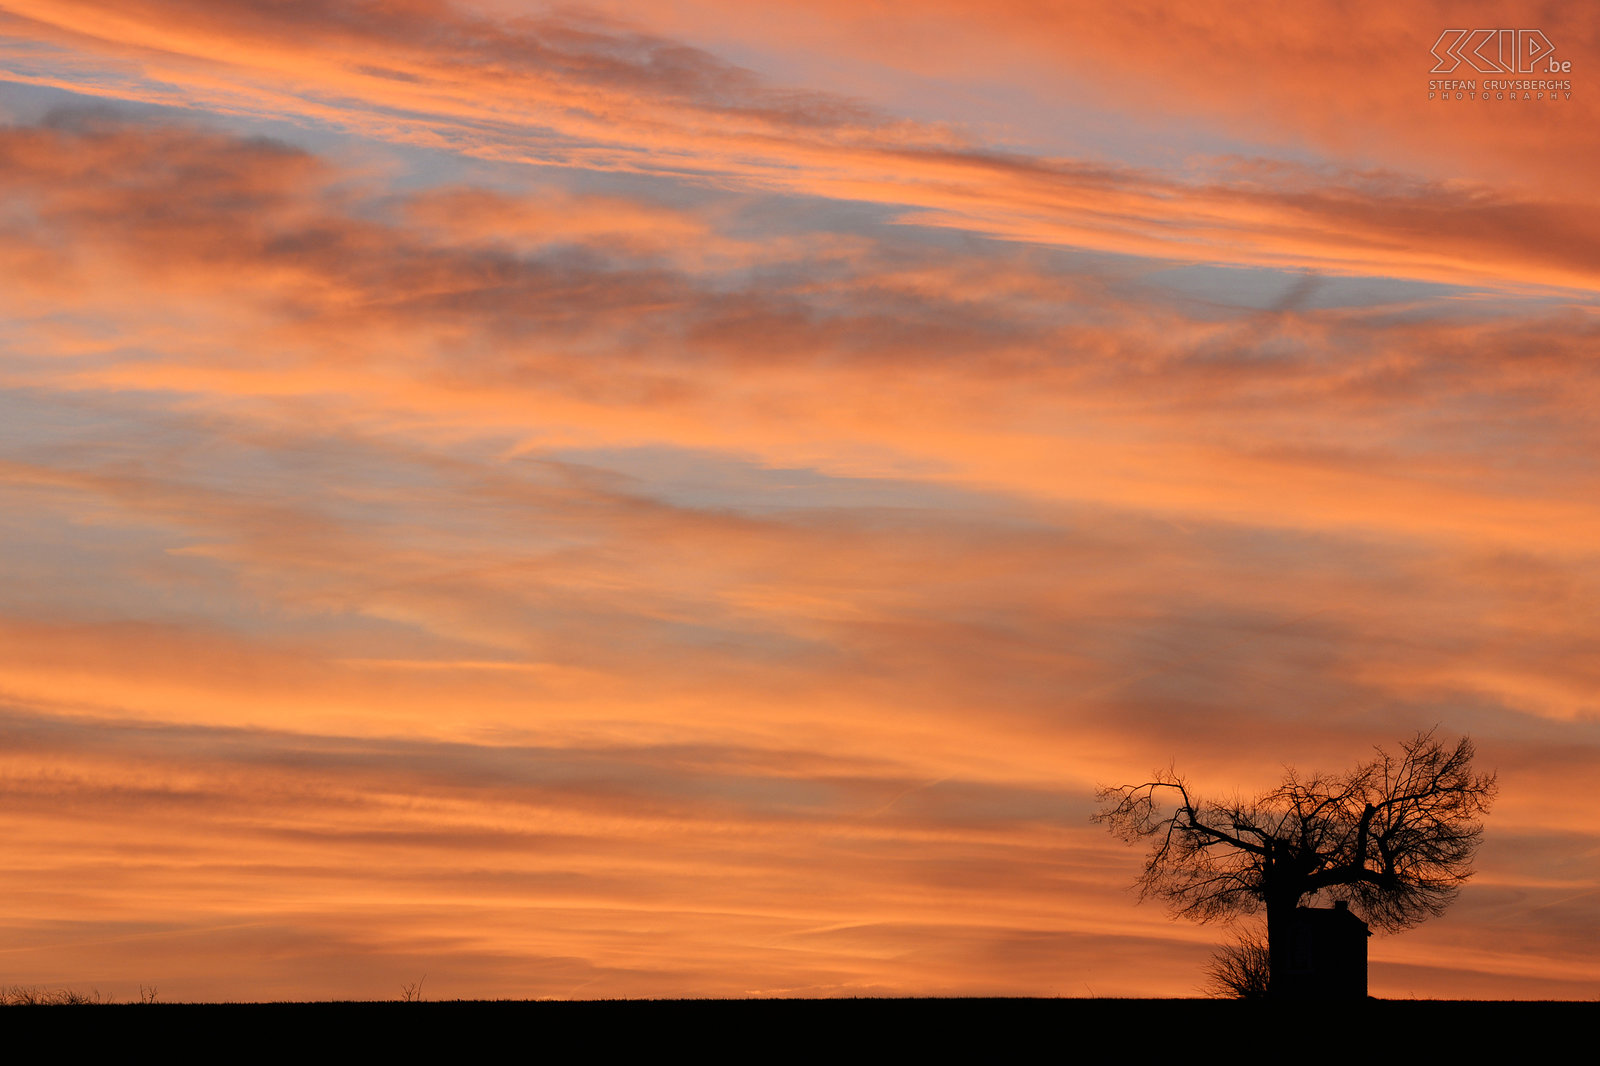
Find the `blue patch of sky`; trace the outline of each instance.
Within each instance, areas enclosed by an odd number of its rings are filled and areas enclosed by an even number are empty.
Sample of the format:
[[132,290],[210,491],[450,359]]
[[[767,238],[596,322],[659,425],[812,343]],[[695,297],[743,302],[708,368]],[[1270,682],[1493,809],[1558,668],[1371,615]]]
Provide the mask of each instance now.
[[754,516],[824,510],[945,512],[951,515],[987,514],[997,521],[1023,521],[1015,502],[999,495],[910,479],[842,477],[807,468],[772,467],[730,454],[668,447],[564,450],[544,457],[573,467],[599,470],[614,478],[617,491],[683,508],[738,513]]
[[332,158],[370,157],[375,153],[395,164],[385,168],[385,176],[397,189],[418,188],[461,180],[484,169],[482,163],[450,150],[379,141],[314,120],[232,112],[224,114],[185,107],[106,97],[89,92],[75,92],[59,88],[7,82],[0,71],[0,115],[17,124],[38,124],[58,113],[99,113],[132,121],[191,125],[242,138],[266,138]]
[[1141,286],[1184,299],[1190,307],[1199,310],[1209,306],[1222,314],[1237,310],[1323,310],[1341,308],[1405,308],[1421,317],[1434,318],[1446,315],[1473,315],[1558,307],[1573,302],[1570,295],[1554,293],[1542,296],[1483,292],[1479,287],[1374,276],[1351,276],[1311,273],[1301,269],[1239,267],[1210,264],[1185,264],[1174,266],[1158,265],[1141,273]]

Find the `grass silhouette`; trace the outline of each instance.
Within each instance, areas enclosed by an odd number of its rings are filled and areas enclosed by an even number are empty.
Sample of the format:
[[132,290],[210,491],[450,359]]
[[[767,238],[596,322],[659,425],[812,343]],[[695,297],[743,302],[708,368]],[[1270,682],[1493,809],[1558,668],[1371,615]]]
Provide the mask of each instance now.
[[96,989],[87,994],[64,988],[51,989],[41,986],[13,985],[0,989],[0,1005],[9,1006],[73,1006],[96,1005],[110,1002]]

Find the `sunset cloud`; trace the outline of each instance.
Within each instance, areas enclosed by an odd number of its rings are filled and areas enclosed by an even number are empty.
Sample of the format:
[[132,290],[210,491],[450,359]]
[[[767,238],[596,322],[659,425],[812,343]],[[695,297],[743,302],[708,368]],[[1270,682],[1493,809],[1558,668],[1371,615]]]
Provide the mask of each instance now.
[[[326,124],[366,136],[501,161],[592,168],[879,204],[905,211],[904,220],[1024,241],[1179,260],[1388,276],[1505,288],[1595,288],[1600,217],[1569,189],[1502,192],[1482,181],[1336,165],[1310,169],[1283,161],[1229,162],[1175,173],[993,150],[953,126],[898,119],[843,96],[781,89],[700,49],[609,22],[547,16],[507,18],[429,2],[396,12],[361,4],[258,6],[158,0],[132,5],[60,0],[7,0],[19,33],[42,34],[92,70],[100,93],[111,98]],[[1193,46],[1188,36],[1148,34],[1151,19],[1110,20],[1105,43],[1121,51]],[[38,66],[31,41],[6,60],[31,84],[81,88],[84,79],[28,72]],[[1284,56],[1265,41],[1220,41],[1216,55]],[[1305,40],[1338,40],[1331,30],[1305,34]],[[1208,80],[1237,83],[1227,72],[1207,71]]]
[[[895,5],[830,8],[791,42],[717,2],[543,13],[511,5],[0,2],[0,276],[0,818],[14,847],[1,959],[25,983],[160,987],[170,999],[390,997],[423,972],[438,996],[1189,995],[1219,933],[1132,903],[1138,856],[1089,822],[1094,788],[1174,764],[1210,795],[1268,788],[1287,765],[1336,771],[1421,728],[1472,734],[1502,784],[1476,877],[1447,918],[1372,946],[1375,995],[1593,996],[1594,828],[1569,798],[1600,775],[1600,484],[1595,467],[1600,220],[1590,191],[1516,155],[1556,111],[1489,142],[1354,77],[1359,49],[1313,8],[1295,20],[1177,16],[1186,34],[1138,34],[1157,12],[930,5],[912,34],[971,33],[970,56],[871,43]],[[1007,74],[1021,100],[1050,90],[1037,64],[1126,79],[1130,138],[1189,114],[1217,150],[1184,159],[1031,149],[1035,115],[1001,138],[979,124],[894,110],[917,77],[956,87]],[[1377,69],[1417,67],[1394,12],[1361,21]],[[829,52],[877,74],[834,88],[814,65]],[[1574,20],[1558,46],[1580,56],[1594,35]],[[1370,149],[1346,134],[1354,113],[1371,119]],[[1335,106],[1316,79],[1351,81]]]

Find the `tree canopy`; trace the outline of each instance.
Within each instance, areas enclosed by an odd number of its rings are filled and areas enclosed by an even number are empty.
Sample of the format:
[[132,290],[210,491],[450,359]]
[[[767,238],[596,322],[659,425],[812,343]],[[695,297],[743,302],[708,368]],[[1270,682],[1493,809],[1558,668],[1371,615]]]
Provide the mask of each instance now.
[[1255,799],[1203,800],[1174,771],[1159,772],[1143,783],[1100,789],[1097,820],[1128,842],[1149,840],[1152,846],[1137,884],[1142,898],[1164,899],[1177,915],[1202,921],[1268,909],[1269,934],[1275,918],[1309,895],[1345,901],[1371,925],[1393,932],[1442,913],[1472,872],[1470,864],[1482,838],[1482,823],[1496,792],[1496,775],[1472,770],[1475,748],[1467,736],[1448,746],[1430,729],[1402,742],[1398,754],[1377,747],[1375,757],[1343,774],[1301,776],[1291,768],[1280,785]]

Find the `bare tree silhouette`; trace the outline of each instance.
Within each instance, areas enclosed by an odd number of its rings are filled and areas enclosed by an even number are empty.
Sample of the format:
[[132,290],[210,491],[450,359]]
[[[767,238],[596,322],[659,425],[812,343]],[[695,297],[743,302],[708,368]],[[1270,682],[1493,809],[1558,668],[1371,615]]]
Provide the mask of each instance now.
[[1280,786],[1252,800],[1203,801],[1192,795],[1185,780],[1169,769],[1140,784],[1101,788],[1096,819],[1127,842],[1150,840],[1151,848],[1137,883],[1141,900],[1154,896],[1167,901],[1175,915],[1201,921],[1266,911],[1269,970],[1285,973],[1288,934],[1299,901],[1313,895],[1344,902],[1369,923],[1388,932],[1405,928],[1443,913],[1471,872],[1470,863],[1482,838],[1482,822],[1496,792],[1496,775],[1473,773],[1474,746],[1466,736],[1448,747],[1430,729],[1402,742],[1397,755],[1377,747],[1375,757],[1344,774],[1302,777],[1291,768]]

